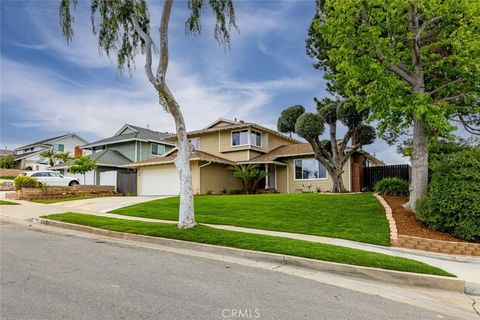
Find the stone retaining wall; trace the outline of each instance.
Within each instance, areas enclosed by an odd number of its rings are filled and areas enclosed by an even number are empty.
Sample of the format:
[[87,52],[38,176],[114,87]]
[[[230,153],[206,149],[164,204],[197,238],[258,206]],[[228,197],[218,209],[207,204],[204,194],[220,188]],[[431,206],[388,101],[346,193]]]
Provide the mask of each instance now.
[[14,177],[19,175],[20,173],[25,171],[26,170],[14,169],[5,169],[1,168],[0,171],[0,176],[14,176]]
[[61,186],[57,186],[37,188],[23,188],[15,193],[6,195],[11,199],[24,200],[54,199],[59,198],[66,198],[75,197],[81,195],[116,195],[115,187],[113,186],[82,185],[75,186],[68,186],[63,187]]
[[480,244],[475,243],[450,241],[436,240],[404,235],[398,235],[395,221],[392,214],[392,209],[380,195],[374,193],[374,195],[379,201],[385,209],[387,220],[389,222],[390,230],[390,241],[392,246],[407,248],[432,252],[457,255],[480,256]]

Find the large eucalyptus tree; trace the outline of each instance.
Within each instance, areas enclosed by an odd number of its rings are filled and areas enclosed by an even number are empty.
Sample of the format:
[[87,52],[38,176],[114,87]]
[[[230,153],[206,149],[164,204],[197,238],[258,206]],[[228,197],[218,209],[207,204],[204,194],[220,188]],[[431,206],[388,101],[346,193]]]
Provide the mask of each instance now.
[[[175,122],[178,147],[178,153],[175,162],[180,178],[180,202],[178,227],[183,228],[189,228],[195,226],[192,180],[189,160],[192,149],[188,141],[185,121],[180,107],[167,84],[166,78],[169,61],[168,30],[173,0],[164,0],[158,33],[159,39],[159,58],[154,72],[152,58],[153,54],[157,49],[152,38],[152,32],[150,26],[150,17],[147,0],[91,0],[91,17],[93,33],[98,36],[99,49],[109,56],[116,53],[117,65],[119,71],[133,67],[135,58],[139,54],[145,55],[145,74],[158,95],[159,103],[165,110],[171,114]],[[186,32],[195,34],[201,32],[201,14],[204,7],[210,6],[216,19],[214,33],[215,38],[223,47],[230,47],[230,32],[232,28],[236,28],[236,19],[232,0],[187,0],[186,2],[190,15],[185,24]],[[72,11],[77,4],[77,0],[60,0],[60,20],[63,33],[68,43],[72,40],[73,34],[72,23],[74,19]]]

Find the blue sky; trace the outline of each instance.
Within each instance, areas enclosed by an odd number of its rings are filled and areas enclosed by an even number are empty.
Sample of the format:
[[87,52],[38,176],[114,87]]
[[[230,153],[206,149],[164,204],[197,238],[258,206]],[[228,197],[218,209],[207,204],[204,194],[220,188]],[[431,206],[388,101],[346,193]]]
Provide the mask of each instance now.
[[[122,76],[117,75],[115,61],[99,54],[95,38],[91,31],[88,1],[80,1],[76,11],[73,42],[68,46],[61,34],[58,15],[58,1],[9,1],[1,0],[1,148],[12,148],[51,136],[74,131],[90,141],[110,136],[125,123],[144,126],[161,131],[174,131],[173,119],[159,107],[156,95],[147,80],[143,70],[143,57],[138,57],[135,70]],[[314,110],[313,98],[327,95],[321,72],[313,68],[312,61],[305,53],[305,37],[315,9],[313,1],[236,1],[236,10],[240,32],[233,31],[231,50],[226,52],[212,37],[213,22],[209,11],[204,11],[202,34],[198,36],[185,36],[184,25],[187,16],[186,3],[178,0],[173,9],[170,28],[170,64],[167,80],[182,108],[189,130],[200,129],[220,117],[255,122],[274,129],[281,110],[293,104],[303,104],[307,109]],[[388,163],[404,163],[408,161],[396,154],[395,147],[389,147],[384,141],[378,140],[366,149]],[[162,5],[161,1],[151,1],[152,31],[157,29]]]

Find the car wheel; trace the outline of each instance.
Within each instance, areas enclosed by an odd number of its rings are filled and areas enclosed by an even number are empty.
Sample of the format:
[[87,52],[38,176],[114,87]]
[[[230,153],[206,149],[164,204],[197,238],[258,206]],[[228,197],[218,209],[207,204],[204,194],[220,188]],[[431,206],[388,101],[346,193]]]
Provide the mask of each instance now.
[[77,181],[71,181],[69,184],[69,186],[74,186],[79,185],[79,182]]

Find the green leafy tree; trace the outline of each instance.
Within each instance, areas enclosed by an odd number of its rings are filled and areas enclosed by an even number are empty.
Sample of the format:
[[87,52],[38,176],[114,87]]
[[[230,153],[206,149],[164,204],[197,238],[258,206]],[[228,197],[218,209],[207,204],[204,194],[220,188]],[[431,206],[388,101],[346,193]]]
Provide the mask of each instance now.
[[66,151],[62,152],[58,152],[55,157],[57,159],[64,163],[68,162],[68,161],[73,159],[73,158],[70,151]]
[[391,142],[400,135],[412,129],[413,139],[411,159],[412,165],[412,177],[409,203],[405,206],[414,210],[416,201],[426,194],[428,181],[428,142],[432,136],[448,136],[453,128],[450,121],[457,120],[472,131],[478,125],[480,77],[480,3],[476,0],[407,0],[379,1],[349,0],[317,0],[317,12],[310,27],[307,42],[307,51],[315,60],[315,66],[324,70],[328,79],[343,87],[343,96],[362,102],[359,107],[373,110],[372,119],[378,121],[380,135]]
[[239,178],[242,182],[244,193],[248,194],[251,193],[255,193],[258,184],[261,179],[265,178],[269,174],[265,171],[260,170],[259,164],[249,164],[245,165],[236,165],[229,168],[233,171],[233,175],[237,178]]
[[[179,172],[180,180],[180,195],[179,218],[178,227],[187,228],[195,226],[192,179],[189,159],[192,149],[188,141],[185,121],[179,105],[167,84],[166,78],[169,60],[168,31],[173,0],[164,0],[159,31],[159,56],[156,71],[152,70],[152,51],[156,51],[152,36],[148,6],[146,0],[91,0],[91,8],[93,32],[98,35],[99,49],[110,56],[115,52],[119,71],[132,68],[136,56],[140,53],[145,55],[145,73],[157,95],[162,108],[171,114],[175,122],[178,148],[178,152],[175,164]],[[212,9],[215,19],[214,35],[217,41],[225,47],[229,47],[231,27],[236,28],[236,19],[232,0],[186,0],[189,16],[185,24],[187,33],[198,34],[201,30],[201,14],[207,5]],[[60,0],[60,14],[62,30],[64,35],[68,41],[72,40],[73,33],[72,24],[74,18],[72,14],[72,8],[77,4],[77,0]],[[99,20],[99,27],[95,24]]]
[[[293,106],[283,110],[278,121],[278,130],[281,132],[291,132],[292,130],[310,143],[315,154],[315,158],[325,166],[333,181],[332,192],[346,192],[342,177],[343,169],[345,164],[352,155],[363,146],[373,143],[376,136],[374,128],[363,123],[368,116],[368,110],[359,111],[354,105],[348,105],[344,106],[344,102],[339,100],[335,101],[327,98],[320,101],[316,99],[318,113],[304,113],[305,108],[297,106]],[[337,122],[341,122],[347,129],[339,143],[337,139]],[[320,137],[324,132],[327,125],[329,129],[330,140],[321,141]],[[351,140],[351,148],[347,147]]]
[[69,172],[76,174],[82,174],[84,178],[84,184],[86,184],[86,173],[97,168],[97,162],[90,157],[86,156],[82,156],[78,158],[74,161],[74,163],[69,168]]
[[8,155],[0,159],[0,168],[9,169],[13,167],[14,165],[14,158],[12,155]]
[[55,163],[56,158],[57,160],[57,152],[51,148],[46,150],[45,150],[40,153],[40,157],[45,160],[48,160],[50,166],[53,166]]

